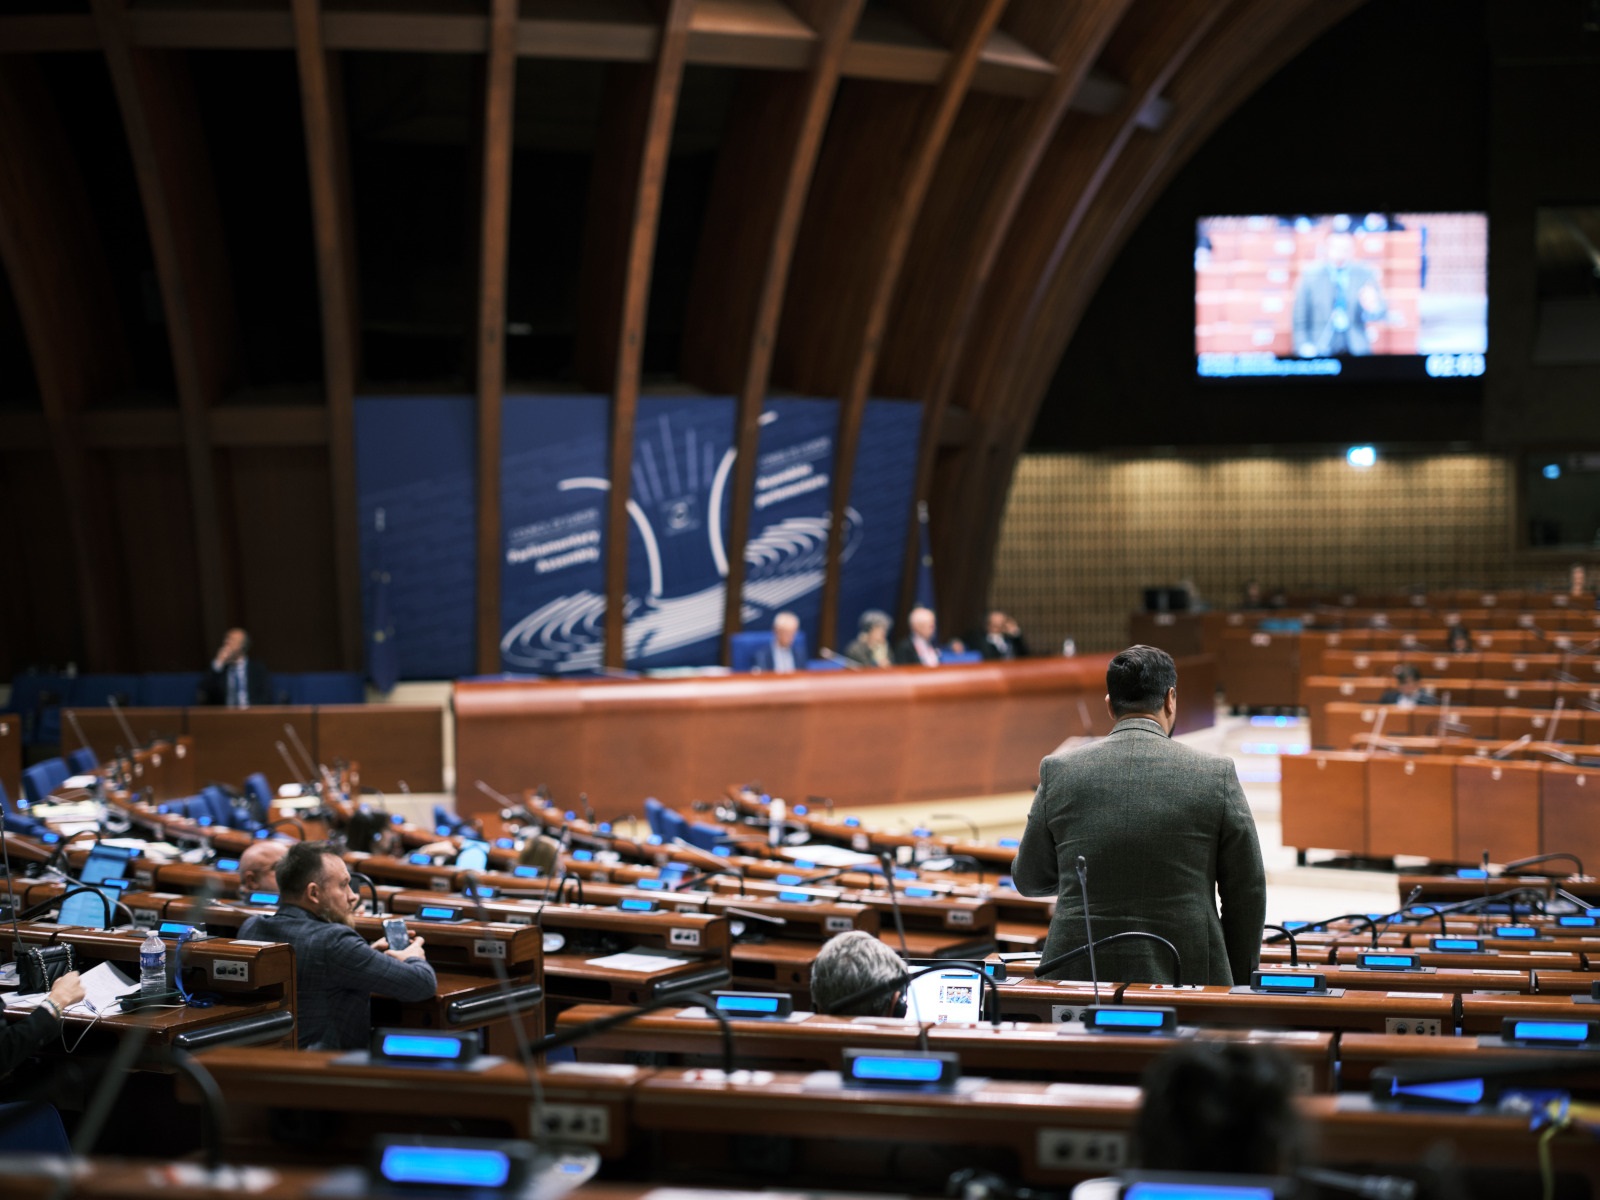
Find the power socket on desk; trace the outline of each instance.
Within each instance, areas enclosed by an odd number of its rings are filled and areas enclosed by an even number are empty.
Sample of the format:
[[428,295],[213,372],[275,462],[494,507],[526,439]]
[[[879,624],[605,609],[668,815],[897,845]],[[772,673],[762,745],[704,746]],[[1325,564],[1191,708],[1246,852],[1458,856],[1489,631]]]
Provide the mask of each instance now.
[[1126,1165],[1128,1154],[1126,1135],[1096,1131],[1056,1129],[1045,1128],[1037,1132],[1037,1156],[1039,1167],[1049,1169],[1108,1171],[1118,1169]]
[[1409,1018],[1391,1018],[1386,1018],[1386,1033],[1391,1034],[1429,1036],[1442,1036],[1441,1021],[1437,1019]]

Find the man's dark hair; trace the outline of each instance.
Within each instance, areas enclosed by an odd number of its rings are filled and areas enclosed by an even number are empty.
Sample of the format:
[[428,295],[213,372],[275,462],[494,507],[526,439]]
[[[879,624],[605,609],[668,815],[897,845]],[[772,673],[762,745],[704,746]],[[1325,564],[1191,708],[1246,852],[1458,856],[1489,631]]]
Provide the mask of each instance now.
[[1421,672],[1417,667],[1411,664],[1400,664],[1394,670],[1394,676],[1397,681],[1402,684],[1421,681]]
[[1174,659],[1165,651],[1147,645],[1135,645],[1124,650],[1114,657],[1107,670],[1106,680],[1109,699],[1114,714],[1119,718],[1130,713],[1155,713],[1161,710],[1168,690],[1176,686],[1177,675]]
[[351,816],[346,826],[345,835],[346,846],[350,851],[372,852],[381,835],[394,827],[390,815],[382,810],[361,809]]
[[1302,1132],[1293,1103],[1293,1073],[1291,1064],[1280,1052],[1264,1047],[1216,1042],[1193,1042],[1162,1055],[1146,1070],[1142,1085],[1145,1097],[1134,1131],[1136,1160],[1144,1170],[1268,1175],[1292,1172],[1301,1156]]
[[303,895],[310,883],[320,879],[324,871],[324,857],[336,853],[326,841],[296,842],[275,868],[275,875],[281,897],[286,899]]

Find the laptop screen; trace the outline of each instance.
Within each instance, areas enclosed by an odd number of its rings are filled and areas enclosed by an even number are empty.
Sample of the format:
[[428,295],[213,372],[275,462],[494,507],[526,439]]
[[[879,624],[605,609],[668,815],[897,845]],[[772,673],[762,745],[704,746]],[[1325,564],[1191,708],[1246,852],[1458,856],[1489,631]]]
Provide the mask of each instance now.
[[127,863],[133,856],[133,851],[125,847],[115,847],[98,844],[91,849],[80,876],[81,882],[87,886],[96,886],[110,879],[124,877]]
[[114,892],[98,889],[94,891],[81,891],[68,897],[62,902],[58,918],[58,924],[94,929],[107,929],[106,914],[106,905],[102,903],[101,895],[105,896],[106,901],[114,904]]
[[907,1016],[922,1022],[944,1023],[948,1022],[973,1023],[982,1021],[982,983],[978,971],[970,967],[953,967],[921,975],[909,984],[907,999]]

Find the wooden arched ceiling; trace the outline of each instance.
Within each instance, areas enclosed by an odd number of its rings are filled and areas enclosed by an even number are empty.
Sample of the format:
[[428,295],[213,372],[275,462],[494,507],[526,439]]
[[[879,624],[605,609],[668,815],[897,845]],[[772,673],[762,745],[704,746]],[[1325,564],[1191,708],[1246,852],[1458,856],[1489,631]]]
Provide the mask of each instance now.
[[[76,564],[57,599],[79,607],[83,634],[75,650],[101,669],[190,665],[225,623],[266,619],[278,596],[329,632],[320,666],[356,666],[361,652],[354,502],[353,400],[362,388],[361,328],[342,63],[348,54],[465,55],[477,60],[473,355],[479,462],[479,668],[498,669],[499,415],[503,391],[517,68],[562,60],[607,64],[584,223],[573,364],[578,381],[612,395],[612,478],[629,477],[664,186],[685,77],[708,68],[737,73],[683,311],[678,383],[736,397],[737,464],[726,629],[734,630],[762,401],[779,389],[840,398],[833,507],[847,503],[867,397],[910,397],[925,407],[916,492],[931,503],[946,615],[960,622],[982,606],[1009,479],[1065,344],[1117,249],[1174,172],[1254,88],[1361,0],[571,0],[410,0],[391,9],[370,0],[87,0],[78,13],[0,17],[0,253],[42,392],[36,407],[0,407],[0,464],[47,453],[68,498],[63,510]],[[298,81],[321,324],[321,382],[315,402],[229,404],[237,363],[237,307],[189,75],[194,55],[281,51]],[[73,164],[86,150],[62,141],[39,70],[66,54],[99,56],[109,74],[150,241],[176,395],[129,405],[115,347],[124,335],[113,310],[73,322],[62,311],[96,314],[108,230],[96,229]],[[146,631],[108,599],[130,583],[129,548],[81,494],[95,458],[127,445],[162,448],[182,470],[173,520],[137,535],[179,540],[194,634],[146,662],[128,650]],[[289,590],[259,560],[289,553],[247,543],[266,524],[313,519],[325,526],[292,560],[322,582]],[[620,661],[628,492],[610,494],[608,662]],[[278,508],[245,519],[232,456],[269,470],[276,454],[301,484],[249,502]],[[840,565],[837,530],[827,566],[822,644],[831,644]],[[29,661],[29,648],[0,641],[0,660]]]

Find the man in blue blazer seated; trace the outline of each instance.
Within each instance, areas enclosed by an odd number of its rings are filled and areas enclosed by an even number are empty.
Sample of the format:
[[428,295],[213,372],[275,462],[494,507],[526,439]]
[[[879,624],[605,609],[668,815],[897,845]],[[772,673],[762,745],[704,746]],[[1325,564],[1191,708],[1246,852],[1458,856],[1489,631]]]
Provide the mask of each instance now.
[[771,640],[758,646],[755,651],[751,668],[753,672],[790,673],[807,668],[803,649],[795,644],[800,625],[799,619],[794,613],[785,611],[776,615],[773,621]]
[[371,1032],[370,998],[374,994],[409,1002],[424,1000],[437,993],[436,973],[423,957],[423,938],[414,936],[402,950],[389,949],[386,938],[370,945],[353,927],[353,915],[359,902],[344,861],[323,842],[295,843],[275,869],[280,899],[276,914],[249,918],[239,930],[240,939],[289,943],[296,958],[298,1043],[302,1049],[361,1049],[369,1044]]

